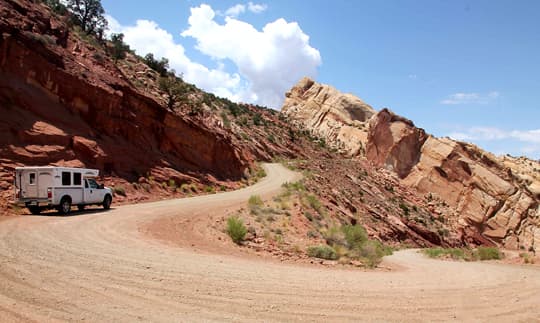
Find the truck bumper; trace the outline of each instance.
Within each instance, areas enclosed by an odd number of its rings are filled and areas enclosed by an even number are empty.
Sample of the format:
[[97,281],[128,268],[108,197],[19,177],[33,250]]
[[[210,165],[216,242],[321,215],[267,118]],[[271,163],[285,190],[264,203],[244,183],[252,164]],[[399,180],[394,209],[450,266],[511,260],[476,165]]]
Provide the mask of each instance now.
[[30,206],[46,207],[50,207],[52,202],[46,199],[45,200],[41,199],[25,199],[23,200],[19,200],[15,203],[19,206],[29,207]]

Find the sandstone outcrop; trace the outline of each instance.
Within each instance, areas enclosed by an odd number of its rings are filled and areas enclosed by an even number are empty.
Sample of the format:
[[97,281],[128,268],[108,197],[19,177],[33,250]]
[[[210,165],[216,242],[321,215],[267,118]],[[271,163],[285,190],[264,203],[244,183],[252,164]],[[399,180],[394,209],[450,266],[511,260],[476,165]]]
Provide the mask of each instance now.
[[513,175],[512,170],[504,165],[500,159],[472,145],[445,138],[437,138],[426,136],[423,130],[415,127],[413,123],[400,117],[385,109],[373,117],[370,123],[367,152],[367,158],[377,165],[395,170],[404,184],[417,189],[421,193],[439,197],[452,208],[453,212],[444,216],[456,220],[456,224],[471,235],[479,235],[489,241],[512,248],[529,248],[540,245],[539,227],[540,223],[539,199],[520,179]]
[[[425,133],[423,129],[417,128],[412,121],[397,115],[386,108],[375,114],[369,105],[350,95],[345,95],[328,86],[319,84],[305,77],[287,93],[282,111],[289,119],[320,137],[332,146],[351,156],[361,156],[364,147],[367,160],[384,172],[393,171],[399,182],[410,189],[401,191],[398,195],[413,200],[418,208],[422,207],[430,211],[434,219],[443,219],[444,227],[439,227],[433,231],[428,224],[433,220],[414,222],[410,218],[422,218],[417,215],[413,217],[394,216],[386,210],[392,209],[391,204],[380,210],[365,203],[357,203],[356,210],[363,208],[365,219],[385,220],[385,226],[374,226],[371,233],[384,239],[399,240],[406,236],[416,244],[424,243],[454,245],[469,244],[500,245],[511,248],[535,249],[540,245],[540,163],[523,158],[497,157],[472,145],[445,138],[436,138]],[[357,182],[363,194],[371,194],[370,201],[387,194],[385,190],[369,185],[369,181]],[[333,194],[335,202],[342,200],[345,193]],[[395,190],[395,185],[378,183],[386,189]],[[452,238],[442,235],[447,229]],[[411,232],[418,234],[422,238],[415,238]],[[369,174],[374,180],[379,175]],[[369,220],[364,226],[370,229]]]
[[367,140],[367,121],[375,112],[370,106],[351,94],[344,94],[330,86],[317,83],[308,78],[304,78],[290,90],[286,94],[286,98],[281,111],[288,119],[317,136],[323,138],[328,145],[352,156],[365,154],[365,144]]

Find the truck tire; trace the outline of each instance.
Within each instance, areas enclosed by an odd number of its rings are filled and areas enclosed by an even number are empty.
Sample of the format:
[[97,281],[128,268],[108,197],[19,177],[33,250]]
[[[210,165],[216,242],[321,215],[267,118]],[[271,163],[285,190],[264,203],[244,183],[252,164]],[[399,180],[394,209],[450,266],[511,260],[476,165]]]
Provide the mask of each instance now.
[[40,207],[38,206],[29,206],[28,209],[29,210],[31,214],[35,215],[39,215],[41,211]]
[[102,204],[103,208],[106,210],[110,209],[110,206],[112,202],[112,198],[111,196],[107,194],[104,199],[103,203]]
[[65,215],[69,213],[71,209],[71,199],[69,196],[65,196],[61,198],[60,205],[59,204],[58,210],[60,213]]

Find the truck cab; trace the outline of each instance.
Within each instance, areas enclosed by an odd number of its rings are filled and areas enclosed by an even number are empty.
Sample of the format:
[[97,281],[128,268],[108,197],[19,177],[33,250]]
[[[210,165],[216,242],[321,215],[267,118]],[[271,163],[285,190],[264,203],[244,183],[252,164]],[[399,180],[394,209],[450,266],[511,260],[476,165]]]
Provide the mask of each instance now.
[[96,179],[100,172],[94,169],[76,168],[47,166],[43,167],[17,167],[15,176],[16,204],[27,207],[32,214],[38,214],[43,210],[56,208],[60,213],[65,214],[70,213],[72,205],[77,205],[80,210],[84,209],[88,205],[101,205],[105,209],[109,209],[112,202],[112,190],[97,183]]

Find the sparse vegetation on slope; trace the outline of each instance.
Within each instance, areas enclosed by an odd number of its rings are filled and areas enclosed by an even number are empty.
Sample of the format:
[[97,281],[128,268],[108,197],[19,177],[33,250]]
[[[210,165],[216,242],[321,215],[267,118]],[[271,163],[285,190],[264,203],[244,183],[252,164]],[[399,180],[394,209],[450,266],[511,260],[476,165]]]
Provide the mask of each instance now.
[[494,247],[479,247],[475,249],[461,248],[445,248],[438,247],[434,248],[430,248],[424,249],[421,251],[426,255],[431,258],[449,258],[455,260],[475,261],[494,260],[502,259],[503,255],[499,249]]
[[282,192],[271,201],[266,202],[256,195],[249,197],[246,210],[241,210],[240,214],[252,228],[252,232],[246,237],[247,241],[246,246],[260,248],[256,246],[263,243],[272,253],[291,254],[329,260],[338,260],[345,265],[352,262],[356,265],[362,265],[366,267],[376,267],[385,255],[391,254],[391,249],[380,242],[370,238],[362,226],[341,223],[328,211],[327,207],[315,193],[308,191],[302,181],[297,182],[284,184]]

